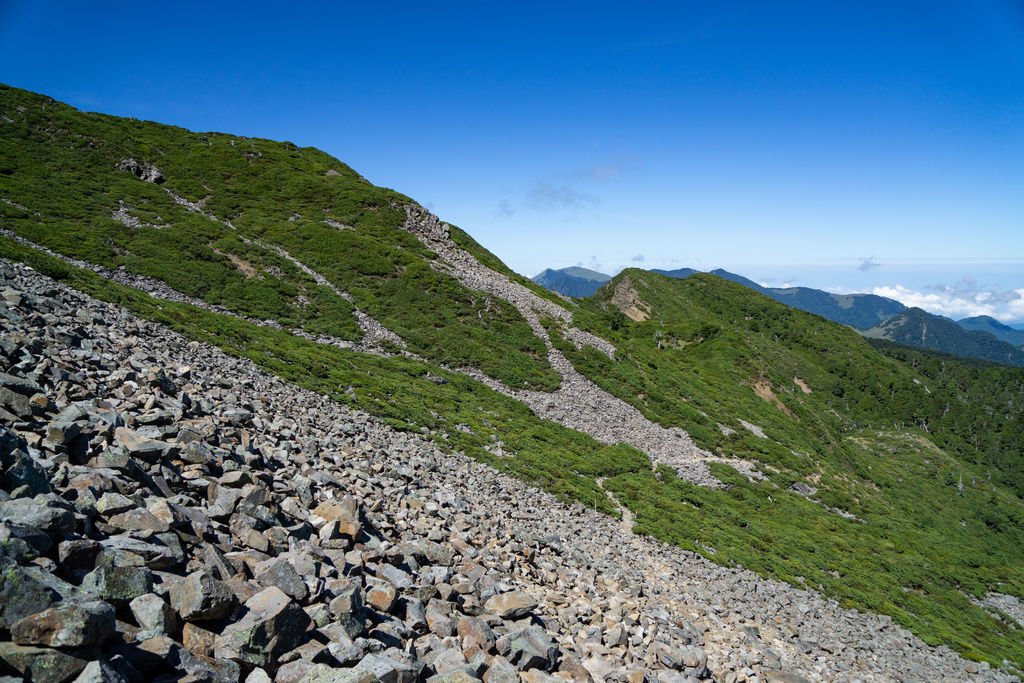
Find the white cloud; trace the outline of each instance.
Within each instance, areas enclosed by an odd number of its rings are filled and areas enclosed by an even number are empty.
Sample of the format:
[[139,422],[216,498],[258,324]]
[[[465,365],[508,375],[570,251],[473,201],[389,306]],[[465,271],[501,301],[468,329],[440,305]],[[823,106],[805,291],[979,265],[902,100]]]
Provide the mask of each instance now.
[[1024,321],[1024,288],[1014,290],[1018,294],[1018,298],[1007,303],[1006,308],[1007,317],[1002,320],[1010,322],[1015,322]]
[[897,300],[909,307],[917,307],[932,313],[956,319],[981,315],[987,315],[1004,322],[1014,322],[1024,319],[1024,288],[1013,290],[981,289],[972,278],[965,278],[952,285],[938,285],[929,287],[924,291],[915,291],[901,285],[875,287],[871,293]]
[[532,208],[545,211],[549,210],[570,209],[596,205],[599,201],[596,196],[579,191],[567,185],[556,185],[539,179],[530,189],[527,194],[526,202]]
[[874,255],[861,259],[861,260],[857,267],[858,270],[865,272],[878,268],[881,264]]

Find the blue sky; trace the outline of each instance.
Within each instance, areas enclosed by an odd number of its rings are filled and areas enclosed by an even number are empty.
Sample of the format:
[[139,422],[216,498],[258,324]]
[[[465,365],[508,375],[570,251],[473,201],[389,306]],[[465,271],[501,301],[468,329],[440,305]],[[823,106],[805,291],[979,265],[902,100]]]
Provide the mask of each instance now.
[[585,265],[613,273],[624,266],[726,268],[770,284],[791,283],[845,291],[879,291],[954,317],[985,312],[1009,321],[1024,321],[1024,6],[1014,0],[957,2],[587,3],[352,3],[68,2],[0,0],[0,80],[92,110],[317,146],[341,158],[375,183],[399,189],[465,229],[517,270],[529,276],[548,266]]

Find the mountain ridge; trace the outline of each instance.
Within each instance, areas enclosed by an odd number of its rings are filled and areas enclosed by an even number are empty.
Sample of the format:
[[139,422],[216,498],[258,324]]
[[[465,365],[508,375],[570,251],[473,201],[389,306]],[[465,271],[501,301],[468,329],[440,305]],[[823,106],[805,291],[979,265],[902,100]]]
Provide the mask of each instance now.
[[1020,367],[1024,366],[1024,350],[1002,341],[986,329],[982,331],[967,330],[961,324],[948,318],[931,314],[919,308],[911,308],[906,311],[864,332],[866,337],[886,339],[901,344],[943,352],[962,357],[973,358]]
[[[922,336],[908,333],[904,328],[908,325],[919,325],[920,321],[908,319],[905,305],[892,299],[865,293],[838,294],[805,287],[768,288],[746,277],[721,269],[713,269],[709,273],[744,286],[794,308],[820,315],[830,320],[856,328],[870,338],[881,338],[911,346],[944,352],[961,358],[986,360],[1011,365],[1020,365],[1020,359],[1015,351],[969,335],[959,335],[936,318],[936,324],[945,329],[942,340],[926,344],[921,341]],[[1024,347],[1024,333],[987,316],[976,316],[954,322],[967,333],[980,332],[990,334],[997,340],[1015,347],[1018,352]],[[598,287],[587,284],[564,284],[556,278],[544,278],[537,276],[534,281],[554,291],[581,298],[596,294]],[[703,272],[690,268],[680,268],[674,270],[650,269],[651,272],[678,279],[684,279]]]
[[[929,357],[880,353],[851,331],[709,274],[677,281],[644,271],[622,272],[590,300],[565,301],[512,273],[468,236],[398,193],[370,186],[335,159],[280,143],[189,131],[65,110],[38,96],[0,88],[0,132],[11,151],[0,167],[0,254],[239,356],[346,405],[366,410],[393,427],[420,434],[443,449],[461,452],[585,506],[633,520],[638,530],[723,564],[743,566],[889,615],[933,643],[944,642],[992,663],[1024,661],[1019,635],[975,603],[990,590],[1021,594],[1019,464],[1010,455],[1021,445],[1014,370],[947,365],[933,375]],[[924,524],[921,500],[948,503]],[[949,416],[939,398],[957,407]]]
[[546,269],[532,278],[535,283],[565,296],[578,298],[590,296],[603,284],[609,280],[611,276],[581,267],[568,267],[560,269]]
[[[903,311],[906,307],[898,301],[872,294],[837,294],[806,287],[795,287],[777,288],[765,287],[746,277],[721,269],[715,269],[707,272],[742,285],[792,307],[817,314],[839,323],[866,330]],[[588,282],[581,282],[556,275],[567,270],[555,271],[549,269],[534,277],[534,282],[565,295],[580,298],[593,295],[599,288]],[[675,270],[651,269],[652,272],[674,278],[681,279],[703,272],[692,268],[680,268]]]
[[960,319],[956,321],[958,325],[966,330],[988,332],[1001,341],[1011,344],[1019,348],[1024,347],[1024,331],[1002,323],[991,316],[981,315],[972,317]]

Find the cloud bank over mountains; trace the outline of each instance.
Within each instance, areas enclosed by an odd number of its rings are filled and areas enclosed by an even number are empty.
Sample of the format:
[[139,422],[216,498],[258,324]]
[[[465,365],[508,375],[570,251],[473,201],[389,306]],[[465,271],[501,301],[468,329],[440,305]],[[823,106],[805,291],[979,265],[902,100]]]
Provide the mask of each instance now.
[[929,312],[955,319],[984,315],[992,317],[1003,322],[1017,322],[1024,321],[1024,288],[1009,290],[980,287],[973,278],[966,277],[951,285],[933,285],[917,291],[899,284],[874,287],[871,293],[897,300],[908,306],[921,308]]

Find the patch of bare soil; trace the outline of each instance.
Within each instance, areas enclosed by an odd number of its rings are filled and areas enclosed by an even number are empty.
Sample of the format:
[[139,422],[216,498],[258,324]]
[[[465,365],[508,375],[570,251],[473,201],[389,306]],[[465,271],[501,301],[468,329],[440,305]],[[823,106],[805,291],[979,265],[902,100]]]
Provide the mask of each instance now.
[[258,269],[251,263],[234,254],[227,252],[223,252],[217,249],[213,249],[214,252],[229,259],[236,269],[248,278],[258,277],[260,273]]
[[762,378],[755,381],[752,386],[753,389],[758,396],[764,400],[772,403],[783,412],[791,417],[795,417],[791,410],[781,401],[775,393],[770,383],[765,379]]
[[636,321],[644,321],[648,319],[650,314],[649,307],[637,294],[629,277],[624,277],[616,286],[611,298],[612,304],[619,308],[629,319]]

